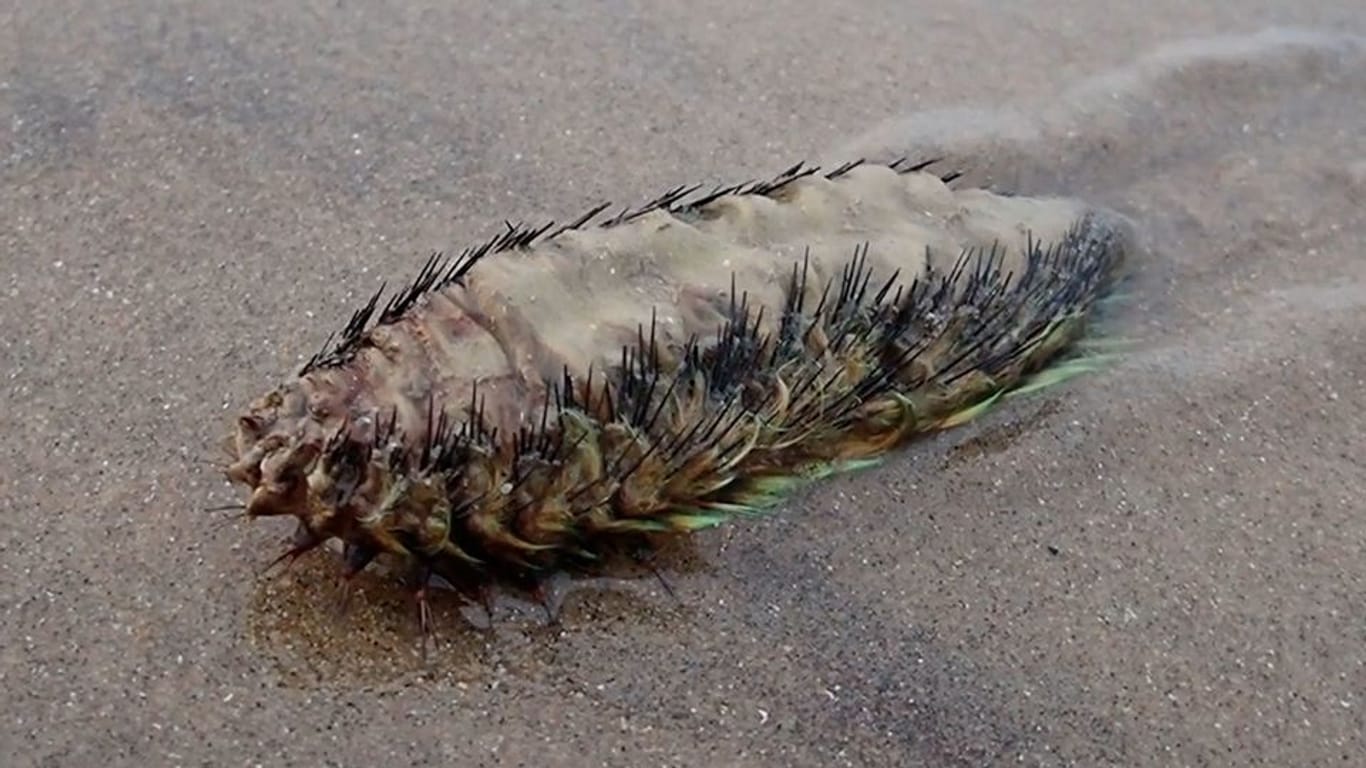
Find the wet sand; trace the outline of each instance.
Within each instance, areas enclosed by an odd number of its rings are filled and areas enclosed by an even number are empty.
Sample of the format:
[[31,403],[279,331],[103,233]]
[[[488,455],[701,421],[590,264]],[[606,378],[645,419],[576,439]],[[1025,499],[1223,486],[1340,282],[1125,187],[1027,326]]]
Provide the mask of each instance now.
[[[763,6],[621,2],[554,11],[529,2],[448,11],[445,4],[314,3],[272,11],[266,5],[35,3],[0,10],[0,427],[0,597],[0,751],[7,765],[1272,765],[1355,764],[1366,754],[1366,522],[1359,404],[1366,361],[1366,15],[1351,2],[1107,5],[866,2],[851,8],[797,0]],[[239,500],[209,463],[232,412],[309,356],[381,280],[409,277],[429,252],[482,239],[504,219],[563,217],[603,199],[638,201],[677,184],[761,177],[808,158],[831,163],[861,155],[944,155],[974,182],[1023,193],[1074,195],[1132,216],[1146,240],[1117,331],[1137,344],[1116,368],[1008,407],[861,475],[832,479],[770,519],[702,534],[690,551],[666,555],[668,592],[651,577],[572,594],[559,626],[545,626],[535,607],[503,603],[491,630],[467,627],[449,603],[425,672],[403,602],[374,579],[346,617],[328,613],[327,562],[258,580],[288,529],[226,524],[203,508]]]

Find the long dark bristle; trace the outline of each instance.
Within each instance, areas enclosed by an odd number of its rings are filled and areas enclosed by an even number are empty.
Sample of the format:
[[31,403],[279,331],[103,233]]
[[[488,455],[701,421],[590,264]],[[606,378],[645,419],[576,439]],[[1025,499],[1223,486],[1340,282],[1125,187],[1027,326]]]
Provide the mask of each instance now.
[[[373,319],[375,326],[394,323],[409,313],[423,295],[458,282],[483,258],[508,251],[527,249],[539,242],[585,226],[612,206],[609,201],[593,207],[571,222],[555,229],[553,221],[535,228],[504,221],[504,230],[475,247],[467,248],[454,258],[447,258],[439,253],[430,256],[414,279],[379,310],[379,302],[387,288],[383,284],[361,308],[354,312],[340,334],[329,334],[320,349],[300,369],[299,374],[344,365],[354,357]],[[773,196],[794,182],[821,173],[819,166],[799,162],[768,180],[720,186],[704,195],[689,200],[703,185],[686,185],[675,187],[636,207],[626,206],[617,214],[601,222],[602,227],[621,226],[657,209],[672,213],[695,212],[724,196],[735,195]],[[934,159],[909,166],[903,158],[886,165],[902,174],[921,171],[938,161]],[[842,164],[824,175],[827,179],[837,179],[866,164],[865,159]],[[946,182],[956,178],[956,174],[947,174]]]

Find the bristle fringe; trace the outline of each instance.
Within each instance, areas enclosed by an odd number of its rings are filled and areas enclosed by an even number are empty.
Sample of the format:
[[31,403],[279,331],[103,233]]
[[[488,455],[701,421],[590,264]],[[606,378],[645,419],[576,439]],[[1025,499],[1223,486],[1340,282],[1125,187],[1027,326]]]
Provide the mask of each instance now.
[[[366,332],[372,328],[398,322],[427,294],[458,282],[483,258],[510,251],[528,249],[543,240],[553,239],[566,232],[586,227],[612,206],[605,202],[591,208],[578,218],[557,228],[554,221],[535,228],[507,222],[503,231],[477,246],[468,248],[452,258],[440,253],[434,253],[410,284],[389,300],[377,315],[379,301],[387,287],[383,284],[359,310],[355,311],[341,332],[329,335],[319,350],[298,371],[301,376],[315,370],[339,367],[348,363],[365,344]],[[754,195],[773,197],[795,181],[820,173],[820,167],[799,162],[769,180],[715,187],[710,193],[689,200],[703,185],[676,187],[637,207],[628,207],[598,223],[599,227],[613,227],[627,224],[653,211],[675,214],[699,212],[722,197]],[[938,162],[940,158],[909,165],[905,157],[885,165],[902,174],[919,172]],[[869,162],[861,159],[844,164],[825,174],[826,179],[836,179]],[[962,174],[951,173],[940,176],[946,184]]]

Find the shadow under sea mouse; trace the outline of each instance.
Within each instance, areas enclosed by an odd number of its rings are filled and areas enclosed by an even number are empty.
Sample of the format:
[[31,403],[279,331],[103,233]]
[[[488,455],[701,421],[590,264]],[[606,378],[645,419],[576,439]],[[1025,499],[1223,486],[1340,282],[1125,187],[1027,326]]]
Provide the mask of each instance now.
[[693,532],[771,509],[803,483],[869,464],[911,438],[964,423],[1002,400],[1095,368],[1098,357],[1077,354],[1077,344],[1133,243],[1123,217],[1070,199],[1007,196],[980,189],[956,189],[921,165],[857,161],[826,172],[799,164],[774,179],[699,192],[699,187],[673,189],[645,205],[603,218],[605,204],[562,226],[505,226],[499,235],[455,255],[432,255],[413,282],[381,305],[382,287],[295,377],[257,399],[236,419],[228,477],[249,489],[245,517],[293,517],[297,526],[288,560],[335,538],[343,544],[342,584],[380,557],[391,558],[413,575],[424,633],[427,629],[426,590],[434,577],[481,591],[500,583],[535,589],[552,575],[593,566],[613,547]]

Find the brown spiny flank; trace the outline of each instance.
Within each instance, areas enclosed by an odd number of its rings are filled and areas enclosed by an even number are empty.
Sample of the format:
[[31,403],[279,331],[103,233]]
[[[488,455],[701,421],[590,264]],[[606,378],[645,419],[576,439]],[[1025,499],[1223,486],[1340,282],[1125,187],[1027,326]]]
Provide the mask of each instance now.
[[857,162],[824,173],[798,164],[770,181],[723,187],[696,197],[697,187],[681,187],[597,222],[606,204],[561,227],[507,225],[498,236],[452,257],[432,256],[411,285],[382,303],[377,292],[293,379],[255,401],[237,421],[230,478],[250,488],[247,517],[288,516],[298,521],[292,557],[336,537],[344,544],[343,576],[349,578],[382,555],[410,565],[421,597],[432,575],[479,588],[501,581],[534,586],[556,571],[591,565],[623,541],[691,532],[771,508],[800,483],[868,462],[917,435],[963,423],[1008,394],[1027,391],[1087,367],[1064,358],[1109,285],[1129,244],[1119,217],[1068,200],[1007,197],[980,190],[955,190],[921,166]]

